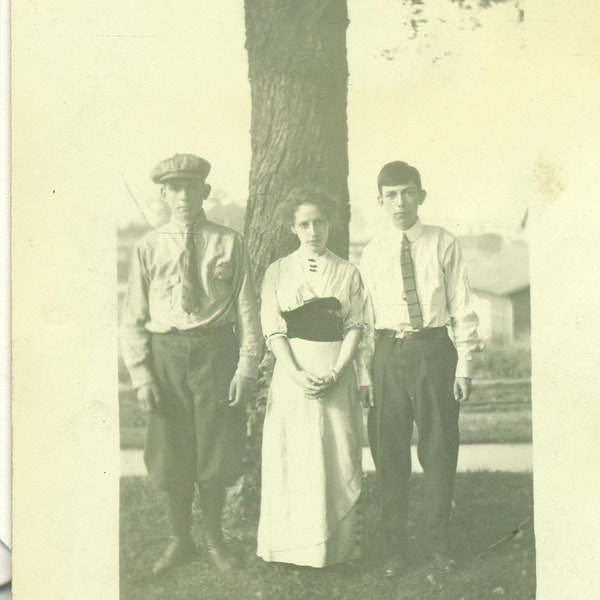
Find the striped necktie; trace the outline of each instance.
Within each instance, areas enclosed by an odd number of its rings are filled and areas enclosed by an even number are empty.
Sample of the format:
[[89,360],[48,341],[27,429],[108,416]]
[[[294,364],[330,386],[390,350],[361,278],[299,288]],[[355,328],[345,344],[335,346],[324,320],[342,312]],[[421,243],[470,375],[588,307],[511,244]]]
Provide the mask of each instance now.
[[182,307],[185,312],[189,314],[198,306],[200,295],[200,287],[197,262],[195,236],[191,224],[186,224],[185,247],[183,256],[182,273]]
[[401,250],[401,265],[404,293],[404,297],[406,301],[410,320],[410,324],[413,329],[421,329],[423,326],[423,318],[416,288],[414,268],[410,247],[410,243],[406,235],[403,235]]

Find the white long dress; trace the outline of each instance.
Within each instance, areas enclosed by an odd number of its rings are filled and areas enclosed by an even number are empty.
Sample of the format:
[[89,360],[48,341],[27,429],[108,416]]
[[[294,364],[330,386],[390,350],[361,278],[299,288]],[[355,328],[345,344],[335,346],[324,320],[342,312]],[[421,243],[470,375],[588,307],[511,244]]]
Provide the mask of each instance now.
[[[282,314],[317,298],[335,297],[339,300],[345,331],[359,326],[363,333],[353,368],[349,368],[327,395],[320,399],[308,399],[280,365],[276,364],[267,403],[263,434],[261,510],[258,532],[257,554],[266,561],[282,562],[314,567],[320,567],[357,558],[361,555],[358,505],[362,478],[362,412],[358,397],[358,386],[370,383],[368,369],[372,354],[372,327],[367,297],[357,268],[330,252],[311,262],[299,251],[272,263],[265,276],[262,297],[262,327],[267,340],[286,334],[287,326]],[[342,342],[316,342],[292,337],[289,342],[297,363],[304,369],[316,375],[325,376],[334,368]]]

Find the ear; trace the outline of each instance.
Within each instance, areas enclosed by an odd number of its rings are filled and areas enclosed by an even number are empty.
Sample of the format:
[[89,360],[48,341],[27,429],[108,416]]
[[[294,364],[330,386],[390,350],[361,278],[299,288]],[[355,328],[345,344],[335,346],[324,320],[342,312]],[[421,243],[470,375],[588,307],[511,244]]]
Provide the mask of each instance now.
[[164,201],[166,192],[165,185],[161,185],[160,190],[160,194],[162,199],[163,199]]
[[377,197],[377,202],[380,207],[382,207],[384,202],[382,197],[383,196],[379,195]]
[[422,189],[421,192],[420,196],[419,205],[422,205],[424,202],[426,198],[427,194],[426,190]]
[[207,183],[204,184],[204,188],[203,199],[209,198],[208,197],[212,189],[211,185]]
[[294,235],[297,235],[296,230],[294,225],[290,225],[290,229]]

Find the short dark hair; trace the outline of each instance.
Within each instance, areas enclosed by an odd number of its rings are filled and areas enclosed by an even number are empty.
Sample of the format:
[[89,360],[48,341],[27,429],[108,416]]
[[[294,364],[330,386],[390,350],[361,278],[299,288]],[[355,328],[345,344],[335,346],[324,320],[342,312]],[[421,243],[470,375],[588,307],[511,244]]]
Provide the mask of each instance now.
[[296,211],[301,205],[313,205],[319,208],[325,214],[331,226],[336,226],[340,219],[340,207],[338,202],[333,196],[322,190],[309,187],[296,187],[289,192],[282,207],[282,219],[287,224],[293,224]]
[[382,194],[382,185],[394,185],[405,184],[411,181],[415,183],[420,190],[422,189],[421,178],[418,170],[414,167],[402,161],[394,161],[384,165],[380,171],[377,180],[377,185],[380,196]]

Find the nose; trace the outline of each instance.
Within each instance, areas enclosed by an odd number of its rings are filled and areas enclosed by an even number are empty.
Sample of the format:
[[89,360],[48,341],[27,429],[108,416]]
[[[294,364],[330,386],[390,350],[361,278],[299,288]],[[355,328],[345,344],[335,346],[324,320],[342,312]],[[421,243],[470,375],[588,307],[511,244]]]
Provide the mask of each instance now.
[[178,193],[179,199],[179,200],[184,201],[186,201],[188,197],[188,191],[186,187],[184,185],[179,191],[179,195]]

